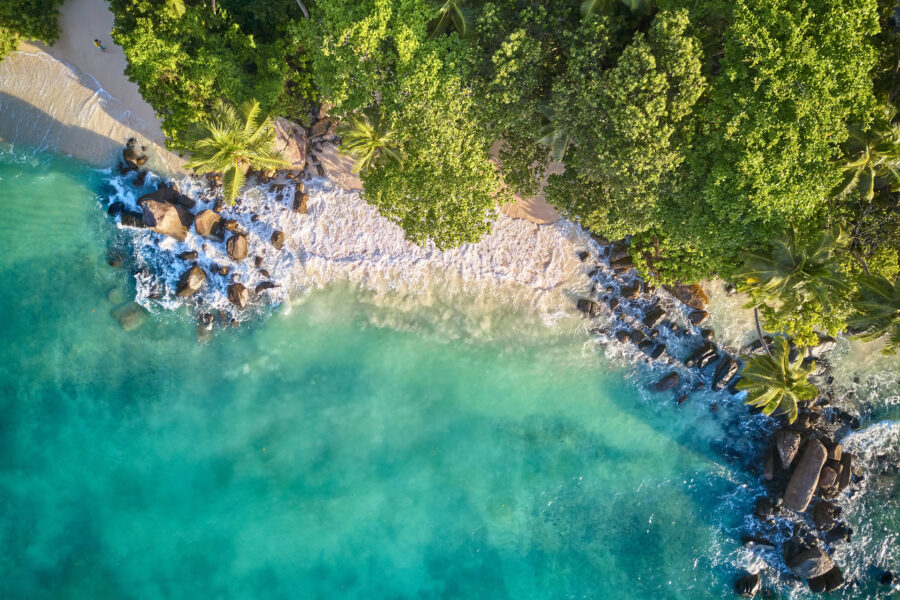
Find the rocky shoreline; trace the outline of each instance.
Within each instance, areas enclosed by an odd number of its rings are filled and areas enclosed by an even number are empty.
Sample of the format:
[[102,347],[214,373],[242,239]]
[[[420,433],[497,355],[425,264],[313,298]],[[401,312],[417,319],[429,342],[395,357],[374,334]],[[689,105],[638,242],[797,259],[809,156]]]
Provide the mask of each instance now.
[[[840,566],[831,558],[836,547],[850,541],[854,530],[841,519],[841,507],[834,501],[855,496],[863,476],[851,453],[844,452],[840,439],[860,427],[859,418],[834,406],[833,378],[827,355],[836,345],[835,339],[821,335],[819,345],[808,350],[805,360],[817,363],[813,381],[822,392],[818,399],[802,408],[796,421],[790,425],[784,415],[773,414],[772,427],[755,439],[745,468],[757,475],[765,493],[756,499],[754,518],[746,520],[740,536],[742,544],[775,570],[797,581],[805,581],[812,592],[831,592],[856,583],[846,581]],[[590,329],[599,345],[618,344],[630,347],[649,365],[666,373],[649,387],[653,393],[669,393],[679,406],[700,389],[720,393],[723,402],[739,401],[736,387],[743,364],[741,356],[765,352],[759,339],[739,351],[715,342],[713,330],[703,327],[710,315],[705,311],[707,300],[700,286],[675,286],[660,290],[639,277],[630,258],[627,241],[610,242],[594,235],[595,248],[578,256],[587,266],[592,285],[590,295],[576,299],[576,307],[587,320],[608,320],[608,324]],[[760,572],[740,574],[734,583],[736,593],[752,599],[764,587]],[[747,447],[738,449],[739,440],[727,440],[719,449],[731,462],[740,463],[747,458]],[[897,577],[888,570],[879,575],[880,584],[891,586]],[[792,345],[792,361],[801,351]],[[748,417],[759,413],[759,409],[748,409]],[[718,410],[714,402],[709,409]]]

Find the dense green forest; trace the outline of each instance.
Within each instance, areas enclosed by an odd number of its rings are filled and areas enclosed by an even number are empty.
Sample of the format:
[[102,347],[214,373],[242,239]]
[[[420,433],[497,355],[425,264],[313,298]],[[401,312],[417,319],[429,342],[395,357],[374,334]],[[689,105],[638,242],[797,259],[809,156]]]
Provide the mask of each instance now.
[[37,40],[52,44],[59,36],[58,24],[59,6],[63,4],[64,0],[0,0],[0,60],[16,49],[20,40]]
[[[358,156],[365,198],[418,242],[433,240],[442,249],[477,240],[490,230],[496,207],[514,193],[532,195],[552,161],[562,162],[564,174],[550,176],[545,197],[564,214],[607,240],[629,238],[633,260],[645,276],[667,283],[717,277],[738,282],[750,293],[768,328],[811,342],[815,331],[835,333],[851,324],[863,331],[859,305],[869,301],[894,314],[888,290],[898,273],[900,134],[894,107],[898,90],[898,33],[893,1],[875,0],[405,0],[109,0],[116,18],[113,38],[126,49],[128,73],[161,117],[172,148],[188,150],[191,129],[207,120],[223,99],[238,106],[256,99],[262,111],[308,124],[309,112],[323,102],[340,125],[346,149]],[[26,19],[13,28],[24,36],[52,40],[51,10],[57,2],[45,0],[49,8],[37,23]],[[8,8],[23,3],[0,0],[0,26],[9,27]],[[497,162],[490,159],[489,148],[502,141]]]

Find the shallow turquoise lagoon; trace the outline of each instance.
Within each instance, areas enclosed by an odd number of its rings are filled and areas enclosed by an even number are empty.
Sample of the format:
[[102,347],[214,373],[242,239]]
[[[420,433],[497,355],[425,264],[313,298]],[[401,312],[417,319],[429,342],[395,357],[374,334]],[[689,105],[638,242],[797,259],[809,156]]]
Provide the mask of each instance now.
[[[729,598],[735,570],[736,528],[752,503],[754,481],[709,448],[730,416],[726,408],[713,415],[702,402],[676,407],[669,398],[644,399],[633,378],[584,348],[584,335],[564,322],[523,342],[501,334],[485,341],[449,339],[410,326],[399,330],[373,326],[374,307],[347,285],[332,285],[254,324],[220,333],[207,345],[199,345],[188,316],[170,312],[153,316],[138,330],[126,333],[109,314],[117,295],[133,293],[129,273],[106,265],[105,248],[114,231],[95,199],[104,175],[67,160],[41,156],[0,158],[0,331],[0,598],[75,598],[365,598],[611,598]],[[529,328],[534,317],[520,315]]]

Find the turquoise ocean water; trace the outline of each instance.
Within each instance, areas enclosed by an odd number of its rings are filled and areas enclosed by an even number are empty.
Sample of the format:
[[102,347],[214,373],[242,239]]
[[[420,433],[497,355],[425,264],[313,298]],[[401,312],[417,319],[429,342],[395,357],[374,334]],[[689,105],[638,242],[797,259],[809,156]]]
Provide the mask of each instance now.
[[[105,174],[52,155],[6,155],[0,158],[0,342],[0,599],[301,598],[730,599],[737,568],[751,564],[739,549],[737,529],[752,505],[758,482],[714,450],[742,407],[712,413],[702,401],[681,405],[640,392],[640,378],[589,349],[573,318],[547,328],[529,314],[511,316],[535,331],[526,341],[500,333],[484,341],[442,336],[424,327],[377,327],[379,309],[348,285],[332,284],[257,322],[219,333],[206,345],[198,345],[189,317],[176,311],[153,316],[136,331],[124,332],[109,312],[134,292],[129,272],[106,265],[106,247],[116,231],[96,199]],[[868,543],[894,558],[883,546],[897,526],[898,487],[889,481],[876,499],[885,509]],[[876,597],[877,589],[867,585],[844,592],[846,598]],[[781,585],[780,598],[807,594]]]

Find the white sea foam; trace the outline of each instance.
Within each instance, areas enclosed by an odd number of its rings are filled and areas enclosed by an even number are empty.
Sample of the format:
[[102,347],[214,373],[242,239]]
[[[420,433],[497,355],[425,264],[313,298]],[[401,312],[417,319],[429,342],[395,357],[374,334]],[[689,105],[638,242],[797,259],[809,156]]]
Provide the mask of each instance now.
[[[180,252],[198,251],[197,263],[208,273],[207,283],[197,299],[187,300],[201,312],[223,313],[239,322],[266,312],[270,306],[303,302],[303,292],[341,281],[352,283],[374,304],[409,311],[443,309],[445,313],[468,312],[467,334],[489,327],[494,315],[526,308],[549,323],[571,312],[572,303],[566,296],[587,288],[586,267],[575,254],[592,243],[583,229],[565,221],[543,227],[498,213],[492,232],[479,242],[443,252],[431,243],[421,246],[408,242],[402,229],[383,217],[355,193],[337,188],[323,177],[305,181],[309,212],[302,214],[293,211],[295,188],[290,180],[248,188],[238,205],[222,209],[221,216],[237,221],[248,233],[249,257],[239,263],[229,259],[223,242],[201,238],[191,231],[184,243],[146,230],[127,229],[133,236],[138,263],[147,266],[147,274],[138,276],[137,301],[151,310],[176,308],[187,302],[175,296],[176,282],[188,263],[175,258]],[[227,284],[236,280],[251,289],[268,280],[280,287],[262,291],[245,311],[238,311],[227,300]],[[194,212],[214,207],[216,193],[201,179],[186,177],[177,182],[180,191],[198,202]],[[132,210],[138,210],[136,200],[146,190],[136,191],[126,178],[115,176],[110,182],[116,190],[116,199]],[[284,249],[277,250],[269,243],[274,230],[285,232]],[[226,277],[212,274],[212,264],[230,269]],[[267,275],[255,267],[254,256],[260,256]],[[150,174],[147,185],[151,189],[158,180]],[[382,311],[381,316],[390,320],[391,311]]]

